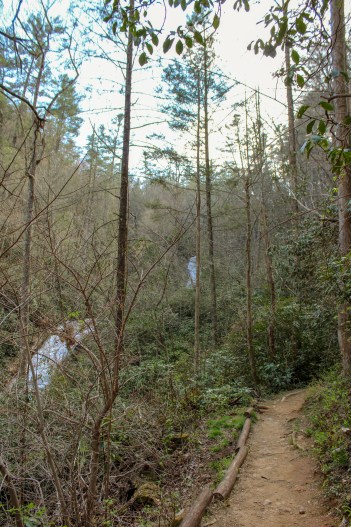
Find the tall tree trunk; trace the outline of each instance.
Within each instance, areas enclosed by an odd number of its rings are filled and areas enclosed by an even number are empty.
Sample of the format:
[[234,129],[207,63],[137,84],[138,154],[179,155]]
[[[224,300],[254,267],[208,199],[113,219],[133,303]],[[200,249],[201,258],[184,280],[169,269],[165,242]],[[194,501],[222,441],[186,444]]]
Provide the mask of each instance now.
[[[116,305],[114,360],[113,375],[111,391],[99,413],[92,430],[91,445],[90,478],[87,496],[86,525],[90,527],[94,524],[94,513],[97,496],[97,489],[101,436],[101,427],[104,419],[110,412],[119,390],[119,379],[120,361],[124,348],[123,334],[124,330],[124,315],[126,295],[126,284],[127,272],[126,259],[127,255],[128,199],[128,186],[130,141],[131,123],[131,104],[133,57],[133,38],[131,29],[129,29],[128,37],[126,63],[125,86],[124,121],[121,172],[121,177],[118,233],[116,293]],[[130,0],[130,16],[133,17],[134,7],[134,0]],[[109,488],[109,481],[105,478],[104,486]]]
[[[295,243],[299,238],[299,207],[298,203],[299,191],[298,179],[297,158],[297,146],[295,128],[294,106],[292,84],[289,78],[289,74],[291,67],[291,61],[290,56],[291,46],[287,40],[285,43],[285,65],[287,73],[286,89],[288,112],[288,141],[289,145],[288,154],[289,168],[288,173],[293,195],[291,201],[292,203],[294,234]],[[292,327],[292,337],[291,342],[292,356],[296,358],[300,344],[299,329]],[[297,279],[295,289],[295,294],[298,307],[298,320],[301,316],[301,290]],[[297,276],[299,272],[300,263],[298,254],[295,254],[294,261],[294,271]]]
[[267,206],[263,186],[264,182],[262,180],[262,190],[261,194],[262,208],[262,219],[263,235],[265,250],[265,259],[267,278],[270,294],[270,319],[268,329],[268,336],[269,350],[271,358],[274,358],[275,354],[275,329],[276,299],[275,284],[274,280],[272,258],[270,252],[271,246],[268,225],[268,219]]
[[[251,162],[249,148],[248,110],[246,96],[245,98],[245,147],[246,161],[244,189],[245,193],[246,230],[246,245],[245,249],[246,259],[246,330],[248,355],[252,377],[256,387],[259,385],[259,380],[257,371],[254,345],[253,332],[252,294],[252,229],[251,206],[251,190],[252,180],[250,164]],[[244,168],[243,160],[243,156],[240,149],[240,153],[242,165]]]
[[[127,257],[128,217],[129,160],[130,144],[131,122],[131,103],[132,81],[133,57],[133,36],[129,30],[127,50],[127,60],[125,82],[124,128],[123,135],[122,151],[121,174],[119,219],[118,232],[117,267],[116,296],[117,305],[115,331],[115,381],[118,385],[118,378],[120,358],[124,348],[123,336],[125,299],[126,299]],[[130,0],[130,12],[132,13],[134,9],[134,0]]]
[[265,192],[265,174],[264,170],[265,166],[265,159],[264,155],[266,144],[265,137],[262,131],[262,125],[260,107],[260,94],[258,90],[256,98],[256,106],[257,124],[256,128],[257,138],[257,153],[256,157],[257,163],[257,168],[260,175],[261,187],[261,205],[262,209],[261,213],[262,223],[262,237],[264,241],[265,259],[267,277],[267,281],[270,293],[270,318],[268,328],[268,335],[269,353],[272,360],[275,355],[275,327],[276,299],[275,284],[273,274],[273,269],[272,258],[270,252],[271,245],[268,227],[268,213]]
[[94,192],[96,179],[97,169],[98,148],[96,132],[94,127],[93,131],[90,148],[91,153],[90,157],[89,174],[88,185],[87,189],[88,193],[85,204],[84,218],[83,223],[83,232],[84,254],[85,261],[84,265],[88,266],[88,255],[89,251],[88,249],[91,235],[94,230],[94,216],[93,212]]
[[197,122],[196,145],[196,150],[197,154],[196,161],[196,269],[195,292],[195,309],[194,352],[194,368],[196,373],[199,373],[200,359],[200,297],[201,293],[200,288],[200,283],[201,233],[201,190],[200,167],[200,122],[201,98],[200,77],[200,73],[198,73],[197,86]]
[[[331,12],[332,52],[333,71],[338,72],[338,76],[334,80],[334,92],[335,120],[337,123],[335,134],[335,147],[343,149],[350,145],[348,128],[343,124],[348,114],[348,108],[347,95],[349,92],[347,82],[344,75],[347,73],[347,59],[345,37],[344,0],[330,0]],[[351,166],[349,165],[342,169],[339,177],[338,198],[339,226],[339,250],[342,257],[350,252],[351,248],[351,216],[349,203],[351,199]],[[351,307],[350,302],[344,302],[339,306],[338,317],[338,335],[344,374],[348,375],[351,371],[351,334],[350,313]]]
[[13,478],[7,467],[7,465],[4,460],[0,453],[0,472],[3,477],[3,483],[8,489],[9,494],[10,502],[14,511],[14,515],[16,527],[25,527],[25,525],[22,518],[22,514],[19,500],[15,485],[14,486]]
[[[30,316],[30,294],[31,268],[33,217],[35,194],[35,184],[37,167],[39,160],[38,150],[41,137],[41,129],[42,123],[38,121],[37,115],[33,115],[33,138],[31,150],[30,159],[26,166],[26,176],[28,180],[28,193],[25,214],[25,222],[26,228],[24,240],[23,268],[22,291],[21,305],[20,309],[21,325],[22,337],[22,348],[20,360],[19,373],[22,377],[26,375],[28,367],[27,347]],[[39,96],[45,61],[45,52],[43,51],[35,87],[32,107],[36,110]]]
[[208,245],[210,273],[211,306],[212,328],[212,336],[214,345],[218,344],[217,304],[216,285],[216,279],[214,259],[214,241],[213,228],[212,205],[211,195],[212,191],[211,172],[209,148],[209,128],[208,105],[208,94],[209,90],[208,73],[208,54],[205,42],[204,51],[204,122],[205,144],[205,179],[206,195],[207,217]]
[[297,221],[299,209],[298,204],[298,181],[297,158],[297,146],[295,128],[294,106],[292,84],[289,78],[289,74],[291,67],[290,51],[291,47],[287,40],[285,43],[285,66],[287,74],[286,86],[286,90],[288,113],[288,141],[289,147],[288,151],[289,171],[289,176],[291,181],[293,194],[292,201],[292,206],[296,221]]
[[256,365],[253,337],[253,325],[252,302],[252,231],[251,208],[251,179],[249,174],[247,172],[245,182],[245,199],[246,221],[246,322],[247,344],[249,360],[252,375],[255,385],[258,386],[259,382]]

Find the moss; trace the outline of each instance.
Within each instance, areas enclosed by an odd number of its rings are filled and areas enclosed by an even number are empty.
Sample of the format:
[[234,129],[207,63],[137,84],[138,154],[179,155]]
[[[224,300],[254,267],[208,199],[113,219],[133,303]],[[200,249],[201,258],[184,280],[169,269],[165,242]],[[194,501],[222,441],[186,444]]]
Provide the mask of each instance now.
[[218,460],[213,461],[209,464],[213,471],[214,470],[216,474],[215,479],[215,484],[218,484],[223,478],[227,469],[228,469],[232,461],[232,457],[225,457]]
[[207,426],[208,430],[207,434],[209,439],[215,441],[215,444],[211,447],[211,451],[215,453],[219,453],[223,451],[232,443],[237,439],[239,432],[242,428],[246,419],[240,409],[238,409],[238,414],[234,415],[224,415],[207,421]]

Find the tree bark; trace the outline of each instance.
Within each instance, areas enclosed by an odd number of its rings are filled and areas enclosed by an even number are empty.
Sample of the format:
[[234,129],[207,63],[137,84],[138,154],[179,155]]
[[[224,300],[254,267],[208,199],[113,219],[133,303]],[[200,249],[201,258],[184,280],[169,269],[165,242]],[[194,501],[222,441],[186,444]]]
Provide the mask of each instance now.
[[237,452],[245,445],[248,438],[251,426],[251,418],[248,417],[245,421],[243,428],[237,442],[235,451]]
[[298,202],[298,182],[297,159],[297,148],[295,128],[294,106],[292,84],[289,78],[289,73],[291,68],[290,51],[291,47],[287,41],[285,43],[285,65],[287,73],[286,90],[288,113],[288,137],[289,147],[288,151],[289,171],[289,175],[291,179],[293,193],[292,200],[292,206],[295,216],[295,220],[297,220],[299,211]]
[[212,499],[213,495],[212,491],[209,487],[205,487],[187,513],[180,526],[181,527],[199,527],[201,522],[202,517],[207,507],[210,503]]
[[195,372],[198,373],[200,364],[200,299],[201,295],[200,284],[201,233],[201,189],[200,166],[200,124],[201,97],[200,74],[198,74],[198,83],[197,87],[198,91],[197,98],[197,127],[196,142],[197,156],[196,179],[196,269],[195,292],[195,316],[194,341],[195,339],[194,348],[194,360]]
[[249,449],[245,446],[243,446],[236,455],[225,476],[221,483],[218,485],[214,492],[214,497],[224,500],[228,497],[234,486],[240,468],[246,458]]
[[251,209],[251,195],[250,193],[251,179],[248,173],[245,180],[245,199],[246,221],[246,328],[247,344],[250,367],[254,383],[257,386],[259,382],[257,371],[253,338],[253,325],[252,302],[252,256],[251,252],[252,232]]
[[214,259],[214,242],[213,227],[212,204],[212,200],[211,196],[212,192],[211,169],[210,163],[209,142],[209,128],[208,105],[208,93],[209,89],[208,74],[208,54],[205,42],[204,51],[204,122],[205,144],[205,178],[206,196],[207,216],[208,246],[210,273],[211,308],[212,326],[212,336],[214,346],[218,345],[218,331],[217,308],[216,279]]
[[275,329],[276,307],[276,299],[275,284],[274,280],[272,258],[270,253],[271,243],[268,229],[267,208],[263,187],[262,190],[261,198],[262,204],[262,222],[265,251],[265,260],[267,277],[267,281],[270,293],[270,317],[268,329],[268,334],[269,352],[272,359],[275,355]]
[[[86,525],[90,527],[94,524],[94,513],[97,496],[97,487],[99,466],[101,427],[104,419],[110,412],[119,390],[119,373],[121,356],[124,350],[123,334],[124,330],[124,318],[126,294],[127,267],[126,262],[127,257],[128,217],[128,188],[130,139],[131,125],[131,103],[133,59],[133,36],[130,28],[128,34],[126,62],[124,116],[124,124],[122,154],[119,219],[118,230],[116,297],[115,337],[114,350],[114,360],[112,386],[110,394],[96,419],[92,430],[91,445],[90,476],[89,486],[87,494],[87,502]],[[132,17],[134,7],[134,0],[130,0],[130,13]],[[110,483],[105,480],[105,489]]]
[[[115,367],[114,372],[115,382],[118,384],[120,357],[123,352],[124,347],[123,336],[123,322],[126,296],[127,262],[128,213],[129,165],[130,140],[131,126],[131,104],[132,82],[133,56],[133,35],[129,29],[127,49],[127,58],[125,82],[124,124],[122,150],[121,175],[120,200],[118,234],[117,265],[116,300],[117,305],[115,329]],[[130,12],[133,13],[134,7],[134,0],[130,0]]]
[[[348,128],[345,126],[344,121],[348,114],[348,102],[346,94],[349,92],[347,82],[344,76],[347,72],[347,58],[345,38],[345,27],[344,4],[344,0],[331,0],[330,4],[331,10],[332,54],[333,71],[339,73],[334,79],[334,95],[337,95],[334,103],[336,125],[334,147],[342,150],[350,145]],[[338,195],[339,241],[339,249],[341,257],[347,255],[351,249],[351,214],[350,210],[351,190],[351,165],[343,167],[339,176]],[[351,373],[351,351],[350,302],[344,302],[339,306],[338,317],[338,333],[339,343],[342,359],[343,371],[345,375]]]
[[[26,346],[28,339],[30,316],[30,293],[31,271],[33,217],[35,194],[35,190],[36,172],[39,161],[38,151],[39,147],[39,140],[41,136],[41,128],[42,124],[34,114],[33,119],[33,139],[31,151],[31,156],[26,168],[26,176],[28,180],[28,192],[25,216],[25,223],[26,227],[24,242],[23,267],[22,292],[20,312],[21,322],[21,329],[25,334],[22,333],[22,350],[20,358],[19,372],[19,376],[24,377],[28,369],[28,364]],[[32,107],[36,110],[38,102],[40,88],[44,70],[45,58],[47,50],[43,51],[35,87]]]
[[270,252],[271,246],[268,225],[268,213],[265,192],[265,170],[264,172],[265,160],[264,156],[265,148],[265,138],[262,133],[261,124],[260,101],[260,95],[258,92],[256,100],[257,126],[257,141],[258,153],[257,157],[258,163],[258,170],[260,174],[261,186],[261,201],[262,211],[261,215],[262,221],[262,237],[264,241],[264,250],[267,278],[270,294],[270,318],[268,326],[268,337],[269,353],[272,360],[275,355],[275,327],[276,299],[275,284],[273,274],[273,269],[272,258]]
[[15,486],[14,485],[12,476],[8,470],[7,465],[0,454],[0,473],[2,474],[5,485],[8,487],[9,491],[11,505],[14,510],[15,521],[16,523],[16,527],[24,527],[24,524],[20,508],[20,504]]

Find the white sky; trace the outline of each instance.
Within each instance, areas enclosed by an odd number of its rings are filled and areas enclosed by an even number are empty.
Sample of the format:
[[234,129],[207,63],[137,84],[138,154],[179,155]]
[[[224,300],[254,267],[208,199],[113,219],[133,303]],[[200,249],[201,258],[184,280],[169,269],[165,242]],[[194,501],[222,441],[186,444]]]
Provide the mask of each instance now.
[[[244,85],[254,88],[259,88],[262,95],[261,104],[263,116],[267,121],[286,122],[285,89],[282,80],[273,79],[273,73],[281,67],[282,59],[278,56],[274,59],[257,55],[247,49],[248,44],[264,34],[263,24],[256,24],[267,12],[271,4],[271,0],[263,0],[257,4],[253,4],[250,13],[233,11],[231,1],[225,3],[220,26],[217,32],[216,53],[218,57],[218,66],[223,73],[244,84],[232,89],[226,101],[216,116],[216,122],[211,125],[216,131],[211,140],[212,150],[217,149],[224,143],[224,132],[219,131],[231,120],[233,103],[243,100],[246,94],[251,95],[252,91]],[[118,91],[122,76],[118,69],[105,61],[94,60],[86,62],[83,66],[79,81],[80,90],[84,91],[89,83],[93,88],[92,96],[83,103],[85,111],[80,143],[84,144],[94,125],[104,124],[108,127],[112,117],[123,110],[123,97]],[[131,152],[131,170],[135,169],[140,163],[143,145],[148,143],[146,136],[152,132],[163,133],[167,136],[172,136],[165,124],[145,126],[148,122],[154,123],[165,119],[159,112],[154,94],[155,87],[159,83],[160,69],[140,68],[136,60],[137,66],[133,75],[134,96],[133,101],[132,126],[143,126],[133,132],[133,141],[134,147]],[[173,29],[183,22],[181,9],[169,10],[166,29]],[[177,56],[171,51],[164,56],[161,50],[157,55],[163,57],[164,65]],[[156,7],[159,11],[156,15],[163,17],[163,7]],[[266,93],[271,98],[265,98]]]
[[[261,106],[263,116],[267,121],[286,122],[285,88],[282,80],[273,79],[273,73],[281,68],[282,58],[278,56],[274,59],[257,55],[247,49],[248,43],[264,35],[263,25],[256,24],[268,12],[273,0],[262,0],[251,4],[250,13],[234,11],[232,7],[234,0],[228,0],[223,6],[223,12],[217,35],[216,52],[219,58],[218,67],[228,76],[244,84],[232,89],[211,127],[216,131],[211,140],[212,150],[219,148],[224,139],[221,129],[231,118],[232,104],[244,99],[245,93],[249,96],[252,92],[243,85],[259,89],[262,95]],[[87,137],[92,131],[92,127],[104,124],[108,129],[111,125],[111,119],[123,111],[123,96],[119,93],[120,83],[124,80],[120,70],[108,62],[96,59],[85,59],[82,66],[77,89],[87,97],[82,103],[84,121],[79,140],[81,146],[85,146]],[[136,146],[131,151],[131,169],[134,170],[141,160],[142,146],[148,142],[146,136],[152,132],[169,134],[166,124],[145,126],[146,124],[164,120],[164,116],[160,114],[154,94],[154,90],[160,79],[160,69],[140,68],[136,60],[137,67],[133,75],[134,79],[132,126],[143,126],[133,132],[133,142]],[[174,29],[184,22],[184,13],[179,9],[169,9],[166,24],[166,30]],[[52,10],[52,14],[66,17],[69,0],[57,1]],[[164,12],[162,5],[156,5],[152,14],[156,21],[163,19]],[[4,11],[11,10],[18,5],[16,0],[4,0]],[[176,57],[175,53],[171,51],[164,57],[162,51],[157,53],[164,58],[164,64]],[[24,2],[21,10],[29,12],[34,3]],[[105,47],[104,41],[98,41]],[[87,90],[90,85],[91,93]]]

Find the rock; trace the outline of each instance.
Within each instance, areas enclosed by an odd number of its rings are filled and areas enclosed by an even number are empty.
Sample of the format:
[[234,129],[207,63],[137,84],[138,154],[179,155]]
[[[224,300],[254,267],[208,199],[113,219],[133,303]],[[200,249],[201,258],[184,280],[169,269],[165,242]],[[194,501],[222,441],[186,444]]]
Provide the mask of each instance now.
[[292,510],[286,507],[281,507],[283,508],[279,509],[279,512],[283,514],[283,513],[287,513],[291,514],[292,511],[290,511]]
[[268,499],[266,499],[263,503],[264,506],[267,506],[272,504],[272,501]]
[[306,514],[306,511],[304,507],[300,507],[299,510],[299,514],[303,515]]

